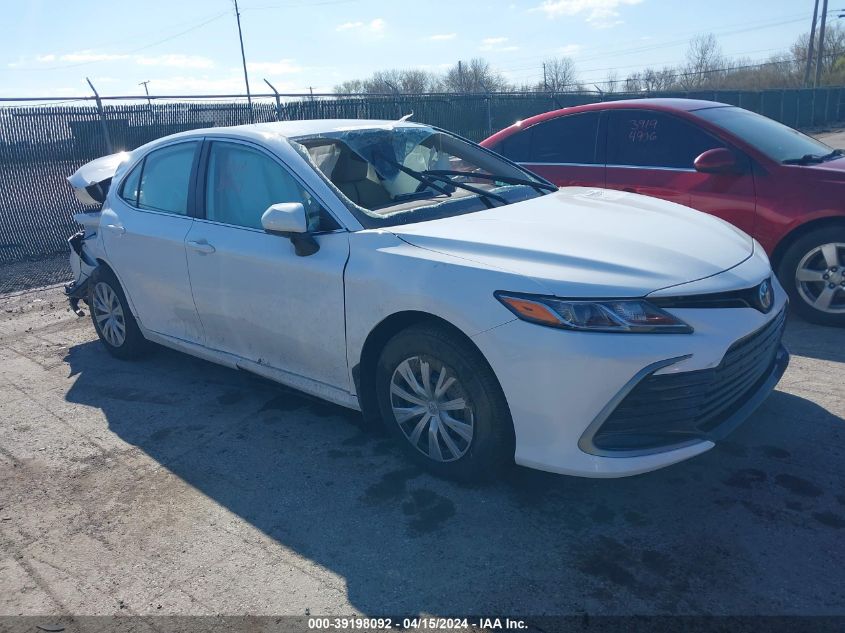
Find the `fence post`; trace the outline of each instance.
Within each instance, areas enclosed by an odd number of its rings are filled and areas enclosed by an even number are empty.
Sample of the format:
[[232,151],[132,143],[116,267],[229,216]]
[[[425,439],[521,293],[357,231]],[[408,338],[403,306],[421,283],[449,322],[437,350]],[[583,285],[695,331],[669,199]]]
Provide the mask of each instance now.
[[265,78],[264,81],[271,89],[274,93],[275,97],[276,109],[276,113],[277,121],[282,120],[281,113],[280,95],[274,86]]
[[488,93],[486,100],[487,122],[487,131],[486,136],[490,136],[493,132],[492,111],[492,103],[491,105],[492,98],[492,94]]
[[101,126],[107,150],[109,154],[115,153],[114,152],[108,128],[105,114],[100,97],[97,91],[94,87],[90,79],[86,77],[87,82],[94,93],[97,107],[100,118]]

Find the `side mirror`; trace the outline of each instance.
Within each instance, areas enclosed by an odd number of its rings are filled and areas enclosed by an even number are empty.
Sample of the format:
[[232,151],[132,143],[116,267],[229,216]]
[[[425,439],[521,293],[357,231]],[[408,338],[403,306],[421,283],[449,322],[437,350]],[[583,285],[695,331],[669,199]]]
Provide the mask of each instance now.
[[307,220],[304,207],[301,203],[277,203],[269,207],[263,214],[261,218],[261,224],[265,231],[272,233],[277,233],[285,235],[292,234],[301,234],[307,232]]
[[740,173],[742,170],[739,162],[734,152],[726,148],[715,148],[704,152],[697,157],[694,161],[694,169],[699,172],[716,174],[721,173]]
[[264,213],[261,218],[262,227],[266,232],[281,235],[290,239],[298,256],[307,256],[316,253],[319,249],[319,245],[313,236],[308,233],[308,225],[306,213],[302,203],[277,203],[269,207]]

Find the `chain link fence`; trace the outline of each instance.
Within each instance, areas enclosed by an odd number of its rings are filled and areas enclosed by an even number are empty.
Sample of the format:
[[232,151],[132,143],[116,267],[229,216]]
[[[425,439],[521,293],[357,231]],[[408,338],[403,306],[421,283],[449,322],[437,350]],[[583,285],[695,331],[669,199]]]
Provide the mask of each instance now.
[[[183,130],[250,123],[250,106],[242,101],[212,102],[196,99],[174,102],[104,105],[101,112],[96,105],[0,106],[0,294],[64,281],[70,275],[66,263],[67,237],[78,229],[72,215],[83,210],[65,179],[82,164],[113,151],[130,150],[152,140]],[[326,118],[396,119],[413,112],[413,120],[439,126],[476,141],[518,120],[546,111],[603,100],[649,96],[686,97],[715,100],[747,108],[795,127],[819,126],[845,120],[845,88],[826,88],[813,90],[675,92],[649,95],[575,93],[571,94],[415,95],[273,99],[259,98],[252,103],[252,119],[256,122]]]

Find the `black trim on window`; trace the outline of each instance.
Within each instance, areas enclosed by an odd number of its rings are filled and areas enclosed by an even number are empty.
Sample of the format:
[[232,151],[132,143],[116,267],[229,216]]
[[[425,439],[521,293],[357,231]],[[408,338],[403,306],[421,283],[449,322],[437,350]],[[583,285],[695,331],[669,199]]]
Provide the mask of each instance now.
[[[118,193],[118,197],[132,207],[137,208],[138,204],[138,196],[140,193],[140,187],[143,176],[143,167],[146,159],[146,155],[130,170],[129,170],[120,183],[120,187]],[[138,171],[138,181],[136,191],[137,196],[133,199],[130,199],[124,195],[126,185],[129,180],[136,171]]]
[[206,207],[205,192],[208,162],[212,141],[206,139],[202,139],[200,149],[195,158],[195,164],[192,173],[191,187],[189,191],[189,213],[192,217],[200,219],[206,219]]

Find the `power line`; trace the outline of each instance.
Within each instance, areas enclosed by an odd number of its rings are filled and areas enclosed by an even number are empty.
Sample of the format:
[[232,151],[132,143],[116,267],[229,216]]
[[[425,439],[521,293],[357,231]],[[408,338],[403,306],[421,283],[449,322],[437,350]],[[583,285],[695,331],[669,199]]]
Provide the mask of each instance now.
[[[584,56],[578,56],[577,60],[580,62],[626,55],[682,45],[689,43],[691,37],[709,34],[724,36],[737,34],[796,23],[805,21],[808,14],[802,13],[800,18],[796,17],[789,17],[789,19],[778,18],[777,22],[772,22],[771,19],[757,23],[744,23],[743,28],[728,30],[695,31],[681,39],[642,45],[631,48],[614,49],[601,53]],[[549,55],[535,55],[529,57],[519,58],[512,60],[517,62],[522,61],[546,59]],[[534,67],[536,64],[518,66],[502,67],[506,71],[520,70]],[[740,25],[732,25],[728,28]]]
[[159,40],[121,53],[117,53],[108,55],[109,59],[104,59],[92,60],[62,65],[45,67],[30,66],[23,68],[0,68],[0,70],[19,71],[40,71],[61,70],[110,61],[142,51],[172,40],[203,27],[215,21],[228,14],[228,11],[224,11],[189,28]]
[[[718,68],[699,71],[690,71],[686,72],[676,71],[672,72],[667,76],[673,78],[712,74],[722,72],[731,72],[759,68],[772,65],[780,65],[787,64],[802,63],[806,59],[802,57],[789,60],[773,60],[751,64]],[[582,81],[586,83],[615,84],[620,83],[625,83],[629,79],[621,79],[609,81],[593,80],[587,79]],[[843,53],[827,53],[824,58],[829,59],[841,57]]]

